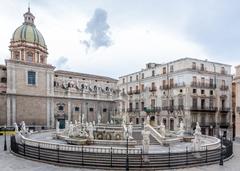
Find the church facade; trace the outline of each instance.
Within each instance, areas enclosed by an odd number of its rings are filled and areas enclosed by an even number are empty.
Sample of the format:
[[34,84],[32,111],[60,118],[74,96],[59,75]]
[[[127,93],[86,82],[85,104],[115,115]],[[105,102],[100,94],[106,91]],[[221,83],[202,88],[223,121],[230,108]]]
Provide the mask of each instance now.
[[117,89],[116,91],[117,80],[112,78],[101,76],[86,74],[57,70],[52,65],[47,63],[48,53],[44,38],[40,32],[36,27],[34,23],[35,18],[29,9],[24,15],[24,23],[14,31],[9,48],[11,55],[10,59],[5,60],[6,65],[0,65],[0,76],[1,80],[0,85],[0,125],[8,124],[8,126],[12,126],[14,122],[19,123],[24,120],[28,126],[44,128],[55,128],[55,120],[59,120],[62,127],[64,127],[65,120],[73,121],[81,119],[88,122],[96,121],[100,114],[103,122],[112,121],[112,117],[117,113],[117,107],[118,103],[117,98]]

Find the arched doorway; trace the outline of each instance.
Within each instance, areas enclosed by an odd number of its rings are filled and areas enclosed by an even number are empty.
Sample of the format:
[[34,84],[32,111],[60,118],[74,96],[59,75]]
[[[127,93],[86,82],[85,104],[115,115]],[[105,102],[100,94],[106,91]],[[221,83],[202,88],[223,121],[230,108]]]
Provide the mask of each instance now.
[[173,131],[174,129],[174,119],[172,117],[170,120],[170,130]]
[[151,116],[150,119],[150,125],[155,126],[155,116]]

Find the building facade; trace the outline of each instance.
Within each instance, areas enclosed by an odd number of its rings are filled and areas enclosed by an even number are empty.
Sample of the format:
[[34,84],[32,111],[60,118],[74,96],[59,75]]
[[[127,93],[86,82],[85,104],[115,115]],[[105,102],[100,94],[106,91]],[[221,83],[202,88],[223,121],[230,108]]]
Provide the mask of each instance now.
[[36,27],[34,23],[35,18],[29,9],[24,15],[24,23],[14,31],[9,47],[11,58],[5,60],[6,65],[0,65],[0,125],[5,125],[12,126],[14,122],[19,123],[24,120],[28,126],[47,128],[54,128],[56,120],[60,121],[60,125],[64,128],[65,120],[74,121],[80,119],[84,121],[91,122],[95,120],[100,114],[103,123],[108,123],[117,112],[117,108],[118,102],[117,98],[118,92],[116,88],[117,80],[108,77],[86,74],[55,70],[55,67],[47,63],[48,53],[46,44],[42,35]]
[[[57,120],[60,121],[60,126],[63,127],[66,120],[71,121],[80,120],[90,122],[97,121],[100,115],[103,123],[109,122],[121,114],[127,114],[129,120],[136,124],[142,124],[149,114],[152,125],[159,125],[162,121],[168,130],[177,130],[181,121],[185,124],[187,131],[192,132],[197,122],[199,122],[203,133],[209,135],[218,135],[219,130],[224,130],[226,135],[231,136],[232,120],[232,85],[231,66],[205,60],[201,60],[190,58],[184,58],[164,64],[148,63],[145,68],[140,71],[120,77],[119,80],[107,77],[60,70],[55,70],[55,67],[47,63],[48,55],[48,50],[43,36],[37,28],[34,23],[35,18],[29,9],[24,15],[24,23],[15,30],[11,39],[9,48],[10,52],[10,59],[5,60],[6,65],[0,65],[0,125],[5,125],[12,126],[14,122],[19,123],[24,120],[28,126],[47,128],[54,128]],[[240,107],[240,100],[236,99],[236,104]],[[238,76],[234,79],[237,83]]]
[[231,66],[229,65],[190,58],[184,58],[164,64],[148,63],[145,69],[128,75],[122,76],[119,79],[118,86],[121,91],[120,96],[122,100],[121,109],[122,111],[126,111],[129,115],[130,120],[137,124],[143,123],[147,115],[150,115],[150,120],[153,125],[159,125],[162,121],[168,130],[177,130],[182,119],[188,131],[192,132],[197,122],[199,122],[202,129],[202,134],[213,135],[218,135],[220,128],[230,137],[232,133],[231,125],[232,121],[231,115],[232,103],[232,85]]

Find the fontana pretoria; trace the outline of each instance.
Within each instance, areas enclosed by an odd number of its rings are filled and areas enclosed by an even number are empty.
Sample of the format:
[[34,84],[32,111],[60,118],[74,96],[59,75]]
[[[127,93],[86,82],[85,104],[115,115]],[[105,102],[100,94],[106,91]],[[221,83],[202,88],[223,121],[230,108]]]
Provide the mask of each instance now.
[[11,58],[5,60],[6,65],[0,65],[0,75],[1,79],[0,88],[0,125],[5,125],[15,128],[15,135],[11,136],[10,140],[10,150],[13,155],[27,159],[61,166],[74,167],[86,167],[96,169],[123,170],[147,170],[181,168],[210,164],[218,163],[222,165],[224,160],[228,160],[233,156],[232,142],[223,137],[223,132],[220,131],[219,136],[203,135],[201,126],[197,121],[193,130],[189,131],[186,120],[183,119],[170,130],[164,121],[152,122],[150,116],[145,114],[144,118],[141,123],[136,124],[123,109],[123,100],[119,97],[118,80],[109,77],[59,70],[55,70],[55,67],[47,62],[48,56],[48,51],[46,43],[43,36],[37,28],[35,24],[35,18],[28,7],[28,11],[24,15],[24,23],[14,31],[11,39],[9,48]]

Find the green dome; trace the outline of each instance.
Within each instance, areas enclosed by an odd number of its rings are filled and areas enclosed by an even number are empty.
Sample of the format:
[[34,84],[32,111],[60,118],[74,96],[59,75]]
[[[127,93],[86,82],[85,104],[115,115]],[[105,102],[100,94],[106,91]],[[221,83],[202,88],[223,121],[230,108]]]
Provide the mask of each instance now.
[[44,47],[46,47],[45,41],[42,35],[37,29],[35,25],[26,23],[22,23],[24,24],[22,25],[16,29],[14,33],[13,34],[12,41],[24,41],[32,43],[35,43],[40,45]]

